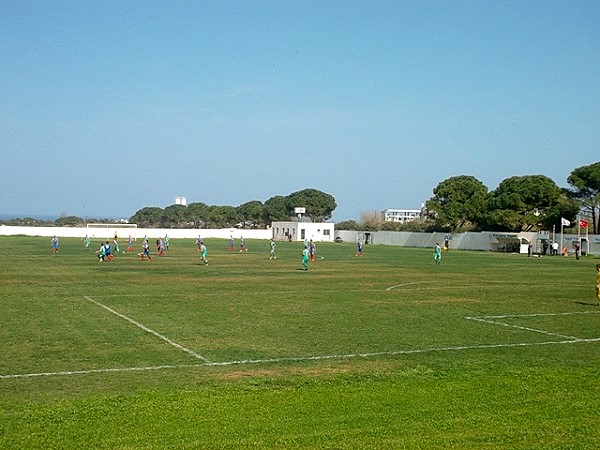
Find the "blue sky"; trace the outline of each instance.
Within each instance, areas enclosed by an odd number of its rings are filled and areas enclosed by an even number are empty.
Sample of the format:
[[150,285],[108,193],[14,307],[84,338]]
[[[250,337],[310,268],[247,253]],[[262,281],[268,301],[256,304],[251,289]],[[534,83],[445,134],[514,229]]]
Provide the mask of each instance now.
[[596,1],[226,1],[0,1],[0,147],[3,169],[0,194],[0,214],[128,217],[144,206],[167,207],[181,194],[190,202],[235,206],[311,187],[335,196],[334,220],[358,219],[362,212],[392,208],[418,208],[442,180],[457,175],[474,175],[492,191],[503,179],[517,175],[545,174],[563,188],[572,169],[600,161],[600,2]]

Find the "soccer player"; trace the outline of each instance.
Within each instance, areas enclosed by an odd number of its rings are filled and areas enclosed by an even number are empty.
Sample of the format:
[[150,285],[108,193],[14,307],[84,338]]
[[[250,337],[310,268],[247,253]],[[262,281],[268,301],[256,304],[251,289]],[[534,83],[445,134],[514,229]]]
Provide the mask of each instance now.
[[103,243],[101,243],[100,246],[99,250],[95,252],[97,255],[99,263],[100,262],[104,261],[106,257],[105,247]]
[[597,276],[596,293],[598,302],[598,306],[600,306],[600,264],[597,264],[596,266]]
[[204,243],[202,241],[201,243],[201,261],[203,261],[206,267],[207,264],[208,266],[207,253],[207,249]]
[[315,261],[316,247],[316,246],[313,240],[311,238],[309,245],[309,253],[310,261],[313,262]]
[[84,245],[84,249],[86,250],[90,250],[91,242],[91,241],[88,235],[85,236]]
[[56,235],[54,235],[51,241],[52,253],[54,254],[58,253],[58,249],[59,243],[58,239]]
[[360,239],[358,239],[357,244],[357,248],[355,254],[355,256],[361,256],[363,255],[362,250],[362,243]]
[[129,234],[128,241],[128,246],[127,251],[130,252],[134,250],[134,238],[130,235]]
[[276,256],[275,251],[276,245],[273,239],[271,237],[270,242],[270,254],[269,259],[276,259]]
[[437,244],[436,242],[433,257],[436,264],[436,265],[440,264],[441,260],[441,248],[438,242]]
[[159,237],[156,242],[157,249],[157,253],[159,257],[165,256],[164,247],[164,243],[162,239],[162,238]]
[[143,248],[142,253],[140,253],[141,258],[140,260],[144,261],[144,256],[147,256],[148,260],[151,261],[152,261],[152,259],[150,255],[150,247],[147,238],[146,238],[143,243]]
[[234,251],[234,238],[231,234],[229,241],[229,246],[228,250],[230,251]]
[[200,252],[201,250],[201,246],[202,240],[200,235],[199,235],[196,241],[197,247],[197,251]]
[[248,251],[246,247],[245,246],[245,241],[243,237],[240,237],[240,252]]
[[306,245],[305,244],[302,254],[302,264],[303,270],[307,271],[308,270],[309,260],[309,251]]
[[115,258],[114,257],[112,254],[111,247],[109,242],[108,239],[105,243],[104,247],[105,249],[105,257],[110,261],[111,261]]
[[167,251],[169,250],[169,244],[170,240],[168,236],[168,234],[166,234],[163,241],[164,242],[164,246]]

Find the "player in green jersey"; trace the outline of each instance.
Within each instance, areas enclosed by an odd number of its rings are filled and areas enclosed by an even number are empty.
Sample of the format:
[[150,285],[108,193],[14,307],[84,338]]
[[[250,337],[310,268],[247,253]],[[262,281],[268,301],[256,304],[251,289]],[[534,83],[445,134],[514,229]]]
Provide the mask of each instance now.
[[306,244],[302,253],[302,266],[303,270],[308,270],[309,258],[309,252],[308,247]]
[[201,261],[203,261],[206,267],[207,264],[208,265],[207,253],[207,249],[203,241],[201,241],[200,245],[201,257]]
[[441,263],[441,248],[439,244],[440,243],[436,243],[434,252],[433,257],[437,266],[439,264]]

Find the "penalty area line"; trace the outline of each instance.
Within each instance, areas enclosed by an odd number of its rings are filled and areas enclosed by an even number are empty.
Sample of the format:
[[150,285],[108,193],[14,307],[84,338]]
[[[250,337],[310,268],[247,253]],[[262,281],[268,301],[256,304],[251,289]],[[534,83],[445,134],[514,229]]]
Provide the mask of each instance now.
[[465,317],[465,319],[494,325],[501,326],[539,333],[575,341],[581,340],[580,338],[573,336],[565,335],[550,331],[512,324],[500,321],[499,319],[521,318],[542,317],[548,317],[569,316],[579,314],[596,314],[600,312],[596,311],[578,311],[576,312],[548,313],[513,314],[489,316],[481,316]]
[[211,363],[211,361],[195,352],[187,348],[165,336],[126,316],[107,306],[95,300],[89,296],[83,297],[90,302],[129,322],[133,324],[139,328],[157,337],[172,346],[176,348],[189,354],[195,358],[203,361],[206,363]]
[[482,319],[499,319],[510,318],[533,317],[542,317],[546,316],[550,317],[567,316],[573,315],[596,314],[600,314],[600,311],[575,311],[569,312],[547,313],[541,313],[519,314],[496,315],[482,316],[465,317],[465,319],[473,320]]
[[495,320],[488,320],[481,318],[467,318],[467,319],[484,323],[518,329],[520,330],[527,331],[549,335],[567,339],[575,340],[579,340],[579,338],[572,336],[564,335],[557,333],[549,331],[511,324],[506,323]]

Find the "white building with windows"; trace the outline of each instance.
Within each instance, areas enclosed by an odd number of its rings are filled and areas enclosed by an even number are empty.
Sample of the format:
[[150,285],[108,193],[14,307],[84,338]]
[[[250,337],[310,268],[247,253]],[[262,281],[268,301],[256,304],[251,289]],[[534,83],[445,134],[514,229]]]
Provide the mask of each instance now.
[[383,219],[386,222],[394,222],[403,223],[412,221],[418,219],[422,217],[422,209],[387,209],[382,211]]
[[297,241],[312,240],[316,242],[326,242],[334,240],[334,223],[315,223],[308,221],[297,220],[286,222],[272,222],[271,226],[272,236],[274,240],[283,241],[281,240],[292,241]]

